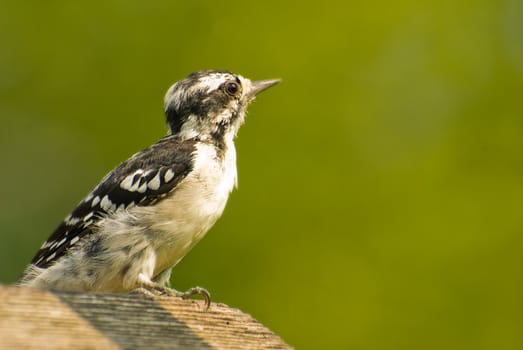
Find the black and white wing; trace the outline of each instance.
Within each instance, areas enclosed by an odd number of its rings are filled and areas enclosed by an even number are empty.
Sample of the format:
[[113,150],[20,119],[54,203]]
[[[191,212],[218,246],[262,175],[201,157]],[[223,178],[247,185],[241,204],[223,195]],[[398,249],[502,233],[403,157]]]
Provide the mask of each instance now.
[[64,255],[66,251],[95,229],[95,225],[102,217],[136,206],[147,206],[156,203],[172,191],[187,175],[193,169],[193,155],[195,151],[195,140],[181,141],[173,136],[168,136],[143,151],[136,154],[107,174],[88,196],[72,211],[42,246],[30,263],[44,269],[51,265],[58,259]]

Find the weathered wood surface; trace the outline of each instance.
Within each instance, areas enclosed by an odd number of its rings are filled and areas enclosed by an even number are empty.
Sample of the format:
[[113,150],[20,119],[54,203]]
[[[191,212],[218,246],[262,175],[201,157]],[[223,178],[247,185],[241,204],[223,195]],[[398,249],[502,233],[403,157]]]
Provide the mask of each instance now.
[[277,336],[250,316],[223,304],[213,303],[207,312],[202,301],[188,300],[172,297],[161,297],[149,298],[139,295],[125,294],[54,292],[11,286],[0,286],[0,349],[289,349],[290,347]]

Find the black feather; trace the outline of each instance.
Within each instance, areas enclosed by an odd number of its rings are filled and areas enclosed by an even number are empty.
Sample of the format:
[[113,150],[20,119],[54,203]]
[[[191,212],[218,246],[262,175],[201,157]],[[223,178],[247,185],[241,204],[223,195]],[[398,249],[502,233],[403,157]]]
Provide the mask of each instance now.
[[[193,168],[193,156],[195,149],[196,140],[188,140],[182,141],[174,136],[168,136],[122,163],[107,175],[102,181],[72,212],[68,218],[62,222],[49,238],[47,247],[39,250],[31,262],[42,269],[48,267],[65,254],[68,249],[95,230],[97,222],[106,215],[122,209],[122,203],[126,210],[134,205],[145,206],[155,203],[164,198],[182,181]],[[120,185],[122,181],[140,169],[144,172],[137,174],[131,179],[130,183],[135,186],[138,181],[138,187],[142,186],[158,175],[161,180],[158,189],[146,188],[143,193],[124,189]],[[114,205],[112,208],[104,207],[102,203],[105,196]],[[169,181],[165,181],[165,175],[170,170],[174,175]],[[61,241],[65,240],[61,245],[56,244]]]

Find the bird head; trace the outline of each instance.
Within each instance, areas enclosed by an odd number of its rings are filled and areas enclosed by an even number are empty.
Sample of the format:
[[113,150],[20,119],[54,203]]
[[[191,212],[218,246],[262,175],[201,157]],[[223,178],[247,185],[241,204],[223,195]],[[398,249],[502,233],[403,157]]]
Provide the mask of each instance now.
[[170,134],[177,135],[184,139],[197,138],[203,139],[216,138],[222,138],[226,136],[234,137],[244,120],[247,106],[254,100],[257,94],[278,83],[278,79],[269,80],[253,81],[236,74],[226,71],[208,70],[193,73],[184,79],[177,82],[169,88],[165,96],[165,111]]

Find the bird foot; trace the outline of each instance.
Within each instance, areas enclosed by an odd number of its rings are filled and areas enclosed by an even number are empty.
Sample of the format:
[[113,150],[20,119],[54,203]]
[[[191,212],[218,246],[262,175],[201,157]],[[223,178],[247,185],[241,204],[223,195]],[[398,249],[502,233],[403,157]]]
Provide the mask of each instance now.
[[197,295],[202,296],[205,300],[206,310],[208,310],[211,304],[211,296],[209,292],[205,289],[201,287],[198,286],[191,288],[184,292],[177,292],[181,294],[177,295],[183,299],[187,299]]
[[198,295],[203,297],[205,301],[206,309],[207,311],[211,304],[211,296],[209,292],[205,289],[201,287],[195,287],[191,288],[184,292],[181,292],[174,289],[162,286],[156,285],[149,286],[143,286],[135,289],[131,291],[131,293],[142,294],[150,297],[161,296],[172,296],[179,297],[183,299],[188,299],[194,296]]

